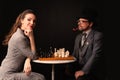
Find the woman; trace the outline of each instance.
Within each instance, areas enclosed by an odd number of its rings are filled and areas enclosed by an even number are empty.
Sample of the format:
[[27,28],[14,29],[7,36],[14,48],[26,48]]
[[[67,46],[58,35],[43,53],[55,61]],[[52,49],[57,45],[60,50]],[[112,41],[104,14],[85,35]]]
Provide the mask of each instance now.
[[0,71],[0,80],[45,80],[45,79],[44,75],[38,73],[32,72],[30,71],[32,70],[31,67],[31,60],[36,59],[37,59],[35,44],[33,32],[33,30],[35,26],[36,18],[35,14],[33,10],[28,9],[24,11],[20,14],[19,15],[16,20],[16,21],[13,26],[8,35],[6,36],[4,42],[3,40],[3,45],[8,45],[7,55],[6,56],[3,60],[1,64]]

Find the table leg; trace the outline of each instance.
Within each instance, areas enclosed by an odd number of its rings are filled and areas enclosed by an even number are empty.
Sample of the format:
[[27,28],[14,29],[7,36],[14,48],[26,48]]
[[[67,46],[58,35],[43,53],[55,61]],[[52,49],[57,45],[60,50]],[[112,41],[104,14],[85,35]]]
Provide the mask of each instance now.
[[54,64],[52,64],[52,80],[54,80]]

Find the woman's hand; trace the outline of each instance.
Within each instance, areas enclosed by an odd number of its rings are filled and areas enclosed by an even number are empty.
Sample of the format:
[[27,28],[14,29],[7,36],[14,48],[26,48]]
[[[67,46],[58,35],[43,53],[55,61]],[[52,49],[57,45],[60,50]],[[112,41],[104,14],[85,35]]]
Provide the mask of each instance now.
[[76,80],[79,76],[83,76],[84,74],[84,72],[80,70],[81,71],[77,71],[75,72],[75,76]]
[[30,59],[28,57],[25,61],[24,66],[24,70],[23,71],[27,76],[30,75],[31,71],[31,66]]
[[33,37],[33,30],[25,30],[24,33],[28,38]]

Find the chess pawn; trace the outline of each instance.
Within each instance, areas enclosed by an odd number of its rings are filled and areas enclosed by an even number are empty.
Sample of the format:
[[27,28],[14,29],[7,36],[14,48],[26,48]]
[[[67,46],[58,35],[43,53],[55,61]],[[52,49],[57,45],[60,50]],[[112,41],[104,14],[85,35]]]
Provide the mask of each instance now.
[[56,48],[54,48],[54,57],[57,57],[58,56]]
[[63,51],[61,53],[62,58],[63,57],[65,56],[65,55]]
[[57,57],[58,56],[57,52],[54,52],[54,57]]
[[70,54],[68,50],[65,52],[65,57],[68,57],[69,55]]
[[57,53],[58,53],[58,57],[62,57],[61,50],[58,50]]
[[56,50],[58,49],[54,48],[54,52],[58,51]]
[[49,50],[50,54],[53,54],[52,46],[51,45]]

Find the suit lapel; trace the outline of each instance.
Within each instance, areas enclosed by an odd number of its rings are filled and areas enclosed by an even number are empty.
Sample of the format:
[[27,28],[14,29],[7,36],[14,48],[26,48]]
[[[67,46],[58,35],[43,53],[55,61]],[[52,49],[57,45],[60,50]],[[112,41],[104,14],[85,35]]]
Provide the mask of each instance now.
[[86,51],[89,45],[90,44],[93,37],[92,38],[93,32],[94,31],[91,31],[88,36],[84,44],[81,48],[82,56],[85,56]]

